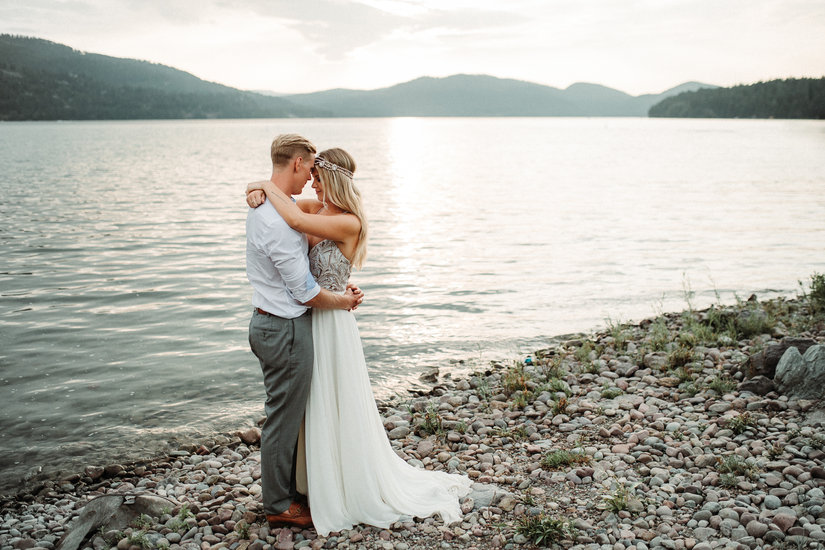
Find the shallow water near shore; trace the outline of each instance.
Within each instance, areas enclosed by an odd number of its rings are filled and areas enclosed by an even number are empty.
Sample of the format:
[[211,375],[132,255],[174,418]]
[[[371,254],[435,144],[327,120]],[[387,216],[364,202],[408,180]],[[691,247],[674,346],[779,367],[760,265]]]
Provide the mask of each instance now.
[[798,280],[825,268],[825,123],[818,121],[745,121],[628,119],[391,119],[17,123],[0,125],[0,258],[0,445],[0,490],[7,491],[38,472],[145,457],[179,441],[252,424],[262,413],[263,390],[259,368],[246,343],[250,292],[244,273],[244,183],[269,176],[268,146],[275,133],[304,133],[322,147],[343,146],[358,159],[357,182],[365,197],[371,232],[368,265],[353,277],[367,292],[367,302],[356,312],[376,394],[385,398],[413,384],[425,368],[468,369],[494,358],[515,357],[545,344],[552,335],[589,330],[611,320],[632,320],[686,307],[684,288],[690,286],[696,307],[757,291],[760,297],[795,294]]

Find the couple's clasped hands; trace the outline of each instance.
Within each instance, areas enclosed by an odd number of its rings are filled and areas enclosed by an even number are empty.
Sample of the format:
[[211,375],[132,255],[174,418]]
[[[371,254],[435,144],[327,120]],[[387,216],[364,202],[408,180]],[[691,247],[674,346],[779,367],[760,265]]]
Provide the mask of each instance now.
[[352,300],[353,304],[352,307],[348,308],[351,311],[355,310],[360,305],[364,298],[364,294],[362,290],[358,287],[352,283],[348,283],[344,296]]

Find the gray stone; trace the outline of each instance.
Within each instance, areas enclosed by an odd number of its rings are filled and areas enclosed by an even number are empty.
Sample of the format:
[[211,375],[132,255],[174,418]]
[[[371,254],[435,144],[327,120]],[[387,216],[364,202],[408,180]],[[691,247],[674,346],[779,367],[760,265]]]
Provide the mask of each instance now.
[[710,528],[695,528],[693,531],[694,537],[700,541],[706,541],[717,534],[717,530]]
[[410,433],[410,429],[405,426],[400,426],[395,428],[389,432],[389,438],[394,440],[397,439],[401,439],[405,437]]
[[778,509],[781,505],[781,499],[776,496],[772,495],[766,495],[763,503],[766,509],[773,510]]
[[474,483],[471,488],[471,492],[468,496],[473,500],[475,509],[485,508],[491,506],[496,500],[501,498],[505,494],[498,486],[479,483]]
[[825,345],[813,345],[802,356],[796,347],[789,348],[783,355],[778,364],[776,370],[775,382],[779,391],[785,395],[797,399],[820,399],[825,398]]
[[719,511],[718,515],[722,518],[734,520],[737,522],[739,521],[739,514],[734,510],[730,508],[724,508]]
[[699,510],[694,514],[692,519],[699,521],[709,521],[713,514],[708,510]]

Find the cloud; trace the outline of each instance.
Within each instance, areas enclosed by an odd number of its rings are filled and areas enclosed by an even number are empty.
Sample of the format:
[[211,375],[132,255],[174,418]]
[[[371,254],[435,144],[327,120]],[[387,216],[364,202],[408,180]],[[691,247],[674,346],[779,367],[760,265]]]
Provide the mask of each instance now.
[[354,50],[375,44],[395,34],[465,34],[493,30],[504,32],[505,27],[528,20],[525,16],[508,12],[460,6],[448,8],[429,6],[424,3],[393,0],[364,0],[360,2],[333,0],[319,0],[301,3],[290,0],[277,0],[273,2],[261,1],[245,5],[262,17],[268,17],[279,20],[308,39],[317,53],[327,60],[333,61],[341,59]]

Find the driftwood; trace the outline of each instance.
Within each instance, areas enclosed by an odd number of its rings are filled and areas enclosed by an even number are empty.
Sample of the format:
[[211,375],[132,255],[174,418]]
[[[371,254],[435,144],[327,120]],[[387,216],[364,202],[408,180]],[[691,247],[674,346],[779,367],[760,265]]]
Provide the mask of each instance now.
[[84,507],[78,519],[60,542],[56,550],[77,550],[91,533],[102,527],[106,530],[122,530],[132,524],[143,514],[156,518],[160,517],[166,511],[172,511],[175,507],[175,503],[161,497],[146,494],[138,495],[124,494],[126,495],[106,495],[98,497],[88,502]]

